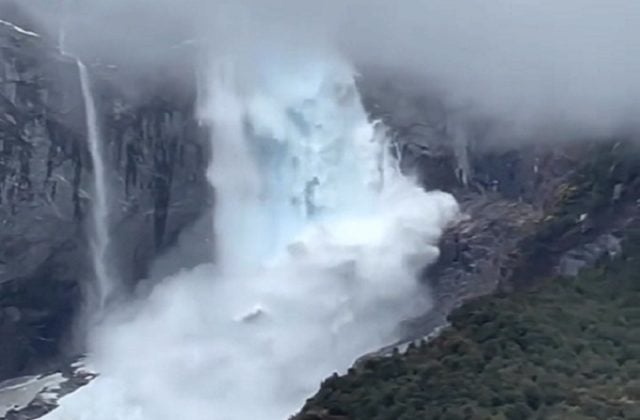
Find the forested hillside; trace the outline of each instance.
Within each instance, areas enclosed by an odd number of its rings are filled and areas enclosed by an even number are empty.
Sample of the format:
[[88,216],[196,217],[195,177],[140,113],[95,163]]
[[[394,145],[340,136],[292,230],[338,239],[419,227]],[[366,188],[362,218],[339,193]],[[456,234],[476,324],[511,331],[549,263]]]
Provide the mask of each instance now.
[[573,278],[554,277],[540,283],[535,289],[508,295],[481,298],[455,311],[450,318],[452,326],[436,339],[411,346],[406,354],[395,354],[388,358],[371,359],[342,377],[335,376],[325,381],[317,395],[307,402],[300,419],[399,420],[434,419],[448,420],[477,419],[513,420],[530,419],[584,420],[593,419],[640,419],[640,233],[627,231],[623,254]]

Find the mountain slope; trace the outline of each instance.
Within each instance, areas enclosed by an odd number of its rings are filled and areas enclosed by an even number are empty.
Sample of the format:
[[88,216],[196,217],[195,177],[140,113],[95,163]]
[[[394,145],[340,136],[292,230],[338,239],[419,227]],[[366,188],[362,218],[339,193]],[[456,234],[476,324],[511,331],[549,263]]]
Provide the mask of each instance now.
[[449,318],[452,325],[433,341],[411,346],[405,354],[396,353],[389,357],[368,360],[342,377],[334,376],[324,382],[318,394],[308,401],[299,420],[326,419],[374,420],[457,419],[637,419],[640,415],[640,280],[640,231],[634,231],[625,242],[624,253],[598,268],[585,271],[575,278],[554,277],[538,285],[535,290],[507,295],[481,298],[458,309]]

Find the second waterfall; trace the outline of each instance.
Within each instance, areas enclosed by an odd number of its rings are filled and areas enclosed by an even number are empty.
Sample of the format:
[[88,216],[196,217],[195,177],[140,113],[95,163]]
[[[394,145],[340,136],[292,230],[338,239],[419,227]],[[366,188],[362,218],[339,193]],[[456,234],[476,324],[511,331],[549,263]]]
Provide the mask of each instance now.
[[105,163],[102,140],[90,76],[87,67],[78,59],[78,66],[83,98],[85,106],[87,136],[93,169],[93,190],[92,213],[91,251],[95,282],[95,292],[91,298],[96,302],[91,302],[94,312],[100,313],[115,290],[113,279],[110,275],[108,263],[109,233],[109,202]]

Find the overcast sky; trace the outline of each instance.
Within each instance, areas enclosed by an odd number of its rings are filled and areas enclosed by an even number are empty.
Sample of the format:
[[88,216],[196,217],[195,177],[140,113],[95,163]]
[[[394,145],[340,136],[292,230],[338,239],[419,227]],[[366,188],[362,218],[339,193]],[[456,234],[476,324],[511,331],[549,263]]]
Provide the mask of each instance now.
[[70,45],[78,50],[139,63],[143,72],[147,59],[163,57],[159,52],[181,40],[197,37],[215,51],[233,51],[239,54],[285,54],[289,52],[322,54],[329,50],[338,51],[353,61],[398,67],[429,78],[446,91],[454,104],[471,105],[495,116],[537,123],[551,118],[572,125],[607,129],[635,122],[640,112],[640,0],[317,0],[67,0],[64,8],[50,0],[23,0],[35,6],[49,26],[55,26],[64,13]]

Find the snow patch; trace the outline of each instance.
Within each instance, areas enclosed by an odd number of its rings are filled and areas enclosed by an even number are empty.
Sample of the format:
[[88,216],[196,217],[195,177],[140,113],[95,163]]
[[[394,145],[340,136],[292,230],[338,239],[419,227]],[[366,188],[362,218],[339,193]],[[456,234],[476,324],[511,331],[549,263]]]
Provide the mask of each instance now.
[[60,389],[60,385],[66,380],[59,372],[53,375],[42,377],[36,377],[34,376],[24,377],[9,381],[0,384],[0,418],[3,418],[9,411],[14,410],[18,411],[27,407],[33,400],[39,396],[44,396],[48,400],[54,399],[57,395],[56,391]]
[[40,38],[40,35],[34,32],[29,31],[7,21],[1,20],[0,21],[0,25],[3,25],[23,35],[29,36],[32,37]]

